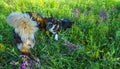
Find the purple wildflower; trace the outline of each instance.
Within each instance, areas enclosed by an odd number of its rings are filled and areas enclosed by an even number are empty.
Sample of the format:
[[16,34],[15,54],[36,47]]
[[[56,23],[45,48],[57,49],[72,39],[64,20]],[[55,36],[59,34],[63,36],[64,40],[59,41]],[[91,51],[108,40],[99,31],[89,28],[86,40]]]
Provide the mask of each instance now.
[[20,69],[25,69],[28,65],[28,61],[27,60],[23,60],[22,65],[21,64]]
[[20,65],[19,69],[27,69],[28,68],[29,69],[34,68],[40,63],[38,63],[33,60],[24,59],[21,66]]
[[73,10],[73,16],[80,17],[80,9],[79,8],[75,8],[77,9]]
[[113,14],[115,12],[115,8],[113,4],[112,6],[111,11]]
[[23,58],[27,58],[25,59],[29,58],[27,55],[21,55],[18,57]]
[[32,60],[27,61],[30,63],[31,63],[35,62]]
[[25,69],[26,67],[26,63],[24,61],[20,67],[20,69]]
[[29,63],[29,67],[31,67],[35,66],[34,63],[34,61],[33,60],[29,60],[28,63]]
[[[21,66],[19,67],[19,69],[33,69],[33,68],[38,67],[37,65],[40,65],[40,62],[36,62],[36,61],[32,60],[28,56],[25,55],[20,55],[20,58],[22,58],[22,63]],[[38,61],[40,60],[38,59]],[[40,67],[40,66],[39,67]]]
[[65,41],[64,45],[66,45],[66,46],[70,44],[70,42],[69,41]]
[[0,66],[4,66],[4,64],[2,63],[0,63]]
[[22,60],[22,64],[19,69],[24,69],[28,66],[28,62],[27,61],[29,57],[25,55],[21,55],[18,57],[22,58],[23,62]]
[[103,20],[108,20],[108,14],[106,8],[104,8],[100,10],[99,13],[99,17],[103,18]]
[[65,41],[64,44],[66,46],[72,50],[74,50],[78,47],[74,44],[71,44],[69,41]]
[[74,50],[78,47],[74,44],[68,47],[71,49]]

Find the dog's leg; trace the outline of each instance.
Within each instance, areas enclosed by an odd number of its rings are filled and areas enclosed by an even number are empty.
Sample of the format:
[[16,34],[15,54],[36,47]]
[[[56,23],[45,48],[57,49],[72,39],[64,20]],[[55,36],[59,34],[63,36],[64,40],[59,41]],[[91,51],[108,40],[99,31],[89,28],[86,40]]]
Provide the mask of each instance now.
[[54,40],[55,39],[57,42],[58,40],[58,34],[55,34]]
[[29,48],[27,46],[23,46],[20,50],[21,53],[28,56],[28,58],[29,56],[31,60],[32,59],[37,62],[39,62],[39,59],[34,56],[31,52]]
[[[35,58],[35,56],[31,53],[31,51],[30,51],[30,47],[28,43],[29,43],[29,41],[26,41],[26,43],[23,43],[23,41],[21,40],[21,37],[13,30],[13,35],[14,35],[14,42],[16,47],[17,46],[17,47],[23,55],[26,55],[35,61],[34,61],[39,62],[39,59]],[[33,40],[34,41],[34,40]],[[33,43],[34,43],[34,42]]]

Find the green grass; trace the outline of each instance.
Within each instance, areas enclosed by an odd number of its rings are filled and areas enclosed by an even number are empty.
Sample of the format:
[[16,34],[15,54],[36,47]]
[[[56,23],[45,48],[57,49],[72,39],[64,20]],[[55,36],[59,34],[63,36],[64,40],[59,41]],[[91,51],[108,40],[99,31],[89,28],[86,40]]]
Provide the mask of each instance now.
[[[22,64],[18,63],[20,64],[16,66],[9,65],[8,62],[15,61],[16,61],[20,62],[21,60],[19,57],[19,52],[14,45],[13,42],[12,28],[6,23],[6,18],[11,12],[15,12],[17,11],[19,12],[24,11],[37,12],[43,15],[48,16],[51,14],[57,19],[68,18],[72,21],[74,21],[73,27],[65,31],[63,30],[59,32],[59,41],[54,41],[53,36],[49,37],[44,36],[43,32],[39,31],[38,33],[37,31],[37,39],[35,47],[32,50],[33,54],[34,54],[40,59],[42,67],[42,69],[119,69],[120,65],[120,0],[1,0],[0,3],[0,63],[6,64],[4,66],[0,66],[0,69],[16,69]],[[72,50],[66,46],[65,47],[63,39],[69,41],[73,44],[77,45],[77,46],[76,50]],[[80,10],[80,17],[76,17],[78,16],[76,15],[73,16],[73,11],[77,8],[81,9]],[[104,15],[100,17],[100,14],[104,14]]]

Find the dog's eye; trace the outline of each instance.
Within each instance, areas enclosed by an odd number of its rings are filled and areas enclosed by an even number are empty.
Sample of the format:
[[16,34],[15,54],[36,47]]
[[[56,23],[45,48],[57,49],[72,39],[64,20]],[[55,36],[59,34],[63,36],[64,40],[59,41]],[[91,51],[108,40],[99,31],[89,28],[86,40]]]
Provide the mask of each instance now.
[[47,27],[50,28],[52,28],[53,24],[52,23],[48,23]]

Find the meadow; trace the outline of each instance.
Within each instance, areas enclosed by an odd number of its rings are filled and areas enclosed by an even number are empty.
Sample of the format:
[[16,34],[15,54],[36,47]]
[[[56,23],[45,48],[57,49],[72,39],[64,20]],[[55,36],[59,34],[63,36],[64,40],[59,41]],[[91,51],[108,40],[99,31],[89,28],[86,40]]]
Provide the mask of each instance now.
[[[59,35],[59,40],[55,41],[52,36],[45,36],[43,32],[39,31],[37,33],[36,39],[36,43],[35,48],[31,49],[32,53],[40,59],[41,65],[41,69],[120,69],[120,0],[1,0],[0,3],[0,69],[18,69],[21,64],[21,60],[19,56],[20,54],[18,50],[14,45],[13,38],[13,34],[12,32],[13,28],[8,25],[6,21],[6,17],[12,12],[21,12],[25,11],[33,12],[37,12],[45,16],[46,16],[50,17],[51,13],[57,19],[67,18],[74,22],[72,26],[73,27],[66,30],[62,30],[58,33]],[[12,65],[8,63],[12,61],[15,61],[19,63],[16,65]],[[73,47],[65,45],[67,44],[67,43],[66,42],[70,43]]]

